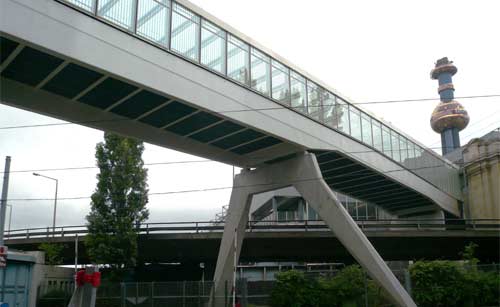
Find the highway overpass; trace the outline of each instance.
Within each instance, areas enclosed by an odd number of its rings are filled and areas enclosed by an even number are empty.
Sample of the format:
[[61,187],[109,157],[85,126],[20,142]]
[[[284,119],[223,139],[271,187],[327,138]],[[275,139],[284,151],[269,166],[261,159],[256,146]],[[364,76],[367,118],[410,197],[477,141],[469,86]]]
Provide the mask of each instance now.
[[[469,221],[443,227],[442,221],[431,220],[385,221],[358,221],[357,223],[380,254],[387,261],[428,259],[460,259],[460,253],[466,245],[472,242],[478,244],[477,256],[483,263],[496,262],[500,259],[500,225],[498,220],[487,220]],[[249,222],[240,258],[242,262],[285,261],[329,262],[353,262],[351,255],[321,221],[300,221],[288,222]],[[154,223],[142,225],[139,238],[140,257],[146,262],[157,263],[193,263],[197,264],[201,262],[215,264],[224,225],[210,222],[186,222],[184,223]],[[14,230],[7,234],[6,244],[12,248],[27,250],[35,250],[42,242],[54,242],[66,245],[63,254],[65,264],[74,264],[74,247],[78,233],[79,263],[89,263],[83,242],[87,231],[85,226],[57,227],[55,234],[51,228],[42,228]]]

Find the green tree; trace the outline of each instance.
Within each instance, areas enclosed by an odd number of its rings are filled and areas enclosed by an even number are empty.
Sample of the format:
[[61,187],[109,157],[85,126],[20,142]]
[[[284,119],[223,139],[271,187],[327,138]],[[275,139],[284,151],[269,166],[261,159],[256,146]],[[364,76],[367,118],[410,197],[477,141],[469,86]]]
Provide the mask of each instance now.
[[88,235],[85,239],[88,254],[92,261],[98,264],[107,264],[112,268],[114,279],[119,279],[123,269],[135,267],[137,259],[137,225],[146,220],[149,214],[146,205],[148,201],[147,171],[144,167],[142,156],[144,149],[143,143],[134,139],[126,138],[110,133],[104,133],[104,142],[98,143],[96,147],[96,158],[99,171],[97,177],[98,181],[96,189],[91,198],[91,210],[87,218]]
[[281,272],[276,275],[276,283],[272,290],[271,299],[271,305],[274,307],[307,307],[318,306],[317,300],[318,296],[316,290],[318,288],[314,280],[309,280],[305,277],[303,272],[292,270],[284,272]]
[[50,265],[59,265],[63,263],[63,260],[62,253],[66,245],[62,244],[51,243],[45,242],[47,243],[42,243],[39,245],[39,249],[45,253],[45,264]]

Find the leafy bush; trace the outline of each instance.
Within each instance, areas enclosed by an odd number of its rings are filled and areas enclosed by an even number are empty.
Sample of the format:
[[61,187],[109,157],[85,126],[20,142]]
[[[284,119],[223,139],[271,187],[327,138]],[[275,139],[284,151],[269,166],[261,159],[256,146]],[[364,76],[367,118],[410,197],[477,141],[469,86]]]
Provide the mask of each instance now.
[[[276,283],[272,293],[271,302],[273,307],[326,307],[347,306],[347,304],[363,306],[365,290],[365,277],[364,272],[358,265],[353,265],[345,268],[332,278],[321,278],[318,280],[310,280],[306,278],[302,272],[294,271],[283,272],[278,274]],[[377,302],[381,300],[382,293],[371,281],[367,285],[369,295]],[[374,303],[370,306],[376,306]]]
[[418,261],[410,267],[410,274],[412,281],[413,296],[418,306],[423,307],[459,306],[458,304],[464,299],[465,279],[464,275],[460,267],[457,263],[449,261],[434,261],[430,262],[424,261]]
[[276,284],[273,289],[271,296],[271,303],[273,307],[302,307],[317,306],[316,302],[317,298],[315,288],[317,288],[316,283],[313,281],[306,279],[303,272],[292,270],[291,271],[281,272],[276,275]]

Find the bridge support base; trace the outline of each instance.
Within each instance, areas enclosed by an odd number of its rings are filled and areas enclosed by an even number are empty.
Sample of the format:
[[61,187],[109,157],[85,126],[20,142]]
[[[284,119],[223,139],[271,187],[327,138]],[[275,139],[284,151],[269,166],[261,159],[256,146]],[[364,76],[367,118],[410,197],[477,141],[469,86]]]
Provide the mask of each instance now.
[[[231,293],[231,286],[226,290],[226,285],[232,285],[234,270],[235,253],[238,260],[248,220],[252,196],[256,194],[289,186],[293,186],[326,223],[338,239],[357,261],[380,286],[386,290],[395,304],[402,307],[416,307],[416,305],[363,233],[336,197],[324,180],[314,154],[310,153],[305,153],[292,159],[253,170],[244,170],[235,178],[223,235],[219,251],[214,279],[213,300],[209,306],[224,306],[224,293]],[[236,251],[234,246],[236,241]]]

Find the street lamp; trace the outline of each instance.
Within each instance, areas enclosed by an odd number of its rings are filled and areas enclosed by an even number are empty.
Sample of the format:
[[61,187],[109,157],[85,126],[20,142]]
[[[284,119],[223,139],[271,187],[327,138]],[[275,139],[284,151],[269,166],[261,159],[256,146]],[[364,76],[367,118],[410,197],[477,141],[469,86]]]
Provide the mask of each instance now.
[[37,173],[33,173],[34,176],[37,176],[46,178],[52,180],[54,180],[56,184],[55,191],[54,205],[53,216],[53,236],[55,236],[56,218],[57,203],[58,185],[58,180],[54,178],[43,175]]
[[7,207],[11,208],[10,209],[9,211],[9,215],[8,230],[10,236],[11,227],[12,213],[12,209],[13,209],[12,205],[8,204],[7,203]]

